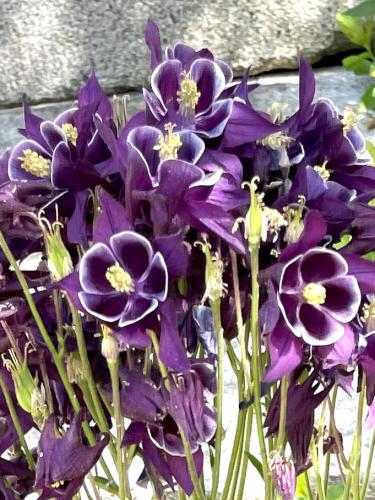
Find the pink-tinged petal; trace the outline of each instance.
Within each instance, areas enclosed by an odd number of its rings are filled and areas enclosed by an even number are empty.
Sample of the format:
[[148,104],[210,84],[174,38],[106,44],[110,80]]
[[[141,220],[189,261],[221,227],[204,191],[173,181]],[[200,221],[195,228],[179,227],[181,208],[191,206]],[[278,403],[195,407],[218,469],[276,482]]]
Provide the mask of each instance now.
[[183,68],[181,62],[176,60],[168,60],[156,67],[151,77],[151,86],[153,91],[164,107],[165,111],[167,110],[167,105],[171,102],[177,104],[177,93],[180,87],[180,83],[182,78]]
[[336,278],[345,275],[349,269],[344,258],[337,252],[324,248],[317,248],[314,248],[306,252],[303,256],[300,262],[300,270],[302,279],[306,283],[317,283]]
[[137,280],[141,278],[149,270],[152,254],[152,247],[148,240],[143,236],[132,231],[123,231],[114,235],[110,239],[110,245],[120,264],[130,273],[131,277]]
[[323,311],[316,307],[307,303],[303,303],[299,309],[299,314],[298,314],[301,326],[301,335],[304,341],[310,345],[314,345],[319,346],[332,344],[340,339],[344,334],[345,330],[345,326]]
[[344,333],[340,339],[330,345],[317,347],[316,350],[319,354],[319,355],[323,360],[323,368],[328,369],[334,366],[339,365],[346,365],[351,363],[351,359],[354,351],[355,345],[355,338],[354,333],[352,329],[349,325],[345,324],[344,327]]
[[51,121],[46,121],[42,123],[40,127],[42,136],[52,152],[55,151],[54,150],[60,142],[67,142],[66,136],[63,130],[57,125]]
[[136,323],[147,316],[156,309],[158,305],[158,301],[155,299],[150,299],[141,297],[137,297],[133,298],[130,296],[129,300],[126,305],[119,319],[119,327],[122,328]]
[[219,137],[223,132],[231,115],[233,105],[233,101],[230,99],[225,99],[214,102],[208,112],[196,117],[195,128],[198,133],[209,138]]
[[304,219],[304,229],[298,241],[287,246],[281,253],[279,257],[279,262],[286,262],[297,256],[318,245],[326,234],[327,228],[326,222],[319,212],[315,210],[310,210],[306,215]]
[[326,299],[321,309],[324,309],[337,320],[344,323],[351,321],[355,316],[360,305],[361,299],[361,293],[356,278],[353,276],[344,276],[340,278],[336,278],[331,282],[323,283],[326,291]]
[[272,383],[288,374],[301,363],[303,356],[303,344],[300,339],[297,338],[282,321],[280,321],[268,338],[268,344],[271,362],[264,375],[263,382],[268,383]]
[[79,276],[82,287],[85,292],[95,294],[108,293],[113,294],[114,290],[110,283],[105,276],[108,269],[110,267],[116,263],[116,258],[108,247],[102,243],[96,243],[87,251],[81,261],[79,269]]
[[218,65],[213,61],[206,59],[196,59],[192,64],[190,70],[190,78],[195,81],[197,85],[197,89],[201,94],[194,112],[197,115],[207,110],[220,95],[224,89],[225,85],[225,77],[219,65]]
[[165,300],[167,296],[168,290],[168,271],[163,256],[158,251],[154,256],[151,263],[149,272],[142,282],[142,290],[141,295],[147,298],[154,298],[161,302]]
[[[194,489],[192,482],[190,478],[190,474],[188,468],[186,458],[177,456],[167,455],[167,459],[172,473],[179,485],[180,485],[187,495],[191,495]],[[203,468],[203,453],[200,447],[193,455],[193,457],[198,477],[200,476]]]
[[84,292],[80,292],[78,295],[81,302],[86,311],[103,321],[112,322],[119,320],[128,300],[128,295],[126,294],[115,293],[111,295],[107,294],[106,295],[100,294],[92,294]]
[[[30,150],[35,152],[39,155],[48,160],[52,159],[51,158],[50,154],[43,148],[37,143],[31,140],[23,140],[14,147],[11,153],[9,158],[8,169],[8,175],[11,180],[32,180],[41,179],[41,177],[36,176],[27,171],[21,167],[21,158],[23,158],[25,150]],[[48,174],[47,178],[49,178],[51,174]]]
[[344,257],[348,265],[348,274],[355,276],[362,294],[368,294],[375,293],[375,281],[374,277],[375,273],[375,262],[370,261],[359,256],[354,254],[345,254]]

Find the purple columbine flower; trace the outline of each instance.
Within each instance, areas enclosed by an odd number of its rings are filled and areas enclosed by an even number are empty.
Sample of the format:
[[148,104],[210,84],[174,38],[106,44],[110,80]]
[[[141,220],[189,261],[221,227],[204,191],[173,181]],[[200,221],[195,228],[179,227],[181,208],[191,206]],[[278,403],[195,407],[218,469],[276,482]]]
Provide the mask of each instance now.
[[329,345],[339,340],[345,333],[344,325],[352,320],[357,312],[361,299],[361,294],[356,277],[348,275],[348,265],[346,261],[341,255],[334,251],[320,247],[316,247],[292,259],[284,268],[281,276],[278,297],[278,302],[284,318],[288,326],[297,337],[301,337],[307,344],[319,346]]
[[41,434],[38,447],[38,458],[35,483],[35,488],[43,491],[39,499],[57,498],[63,500],[72,498],[82,485],[86,475],[99,459],[103,450],[108,443],[109,436],[103,434],[95,445],[90,447],[83,444],[81,435],[82,413],[75,415],[68,431],[61,437],[56,436],[54,417],[52,416],[48,418]]
[[158,304],[166,299],[168,287],[168,275],[166,266],[163,256],[158,252],[154,253],[151,245],[146,238],[132,231],[123,231],[111,236],[108,244],[97,242],[86,252],[81,261],[79,271],[79,278],[82,290],[79,294],[79,298],[85,310],[97,318],[110,323],[118,322],[120,328],[138,322],[157,308]]

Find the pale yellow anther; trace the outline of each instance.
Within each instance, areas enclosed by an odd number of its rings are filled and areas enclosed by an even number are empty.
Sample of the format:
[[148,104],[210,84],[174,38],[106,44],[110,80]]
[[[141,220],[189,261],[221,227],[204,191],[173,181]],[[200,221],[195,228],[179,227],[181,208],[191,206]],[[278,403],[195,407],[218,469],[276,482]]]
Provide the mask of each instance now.
[[59,488],[59,487],[64,485],[65,481],[58,481],[56,482],[52,484],[51,483],[51,487],[55,489]]
[[130,293],[134,291],[134,285],[133,280],[129,273],[122,268],[118,262],[108,268],[106,272],[105,276],[108,281],[115,290],[122,293]]
[[78,132],[77,128],[70,123],[63,123],[61,128],[62,128],[65,133],[66,136],[68,141],[72,143],[74,145],[76,145],[77,140],[78,136]]
[[280,149],[282,147],[288,147],[294,140],[294,138],[290,137],[283,131],[279,131],[265,137],[256,143],[274,150]]
[[36,152],[30,149],[23,150],[23,156],[18,158],[21,162],[21,168],[27,172],[37,177],[41,177],[42,178],[48,176],[50,171],[51,160],[47,159],[40,155]]
[[312,282],[306,285],[303,291],[303,295],[307,302],[312,305],[321,305],[325,303],[326,297],[326,290],[324,286],[320,284]]
[[326,182],[329,180],[330,176],[330,170],[327,169],[327,160],[325,160],[322,165],[316,165],[313,167],[314,171],[316,171],[322,179]]
[[183,114],[188,114],[195,110],[199,100],[201,93],[197,89],[197,85],[195,81],[191,79],[188,72],[184,71],[182,75],[183,76],[182,80],[180,84],[180,90],[177,91],[177,99],[180,104]]
[[343,130],[345,137],[349,131],[358,124],[358,115],[352,108],[348,107],[344,109],[343,117],[341,121],[344,126]]
[[178,159],[178,152],[182,145],[182,142],[179,134],[172,133],[176,125],[168,122],[165,126],[167,133],[165,136],[160,137],[158,144],[154,146],[154,149],[159,151],[160,159],[163,160]]

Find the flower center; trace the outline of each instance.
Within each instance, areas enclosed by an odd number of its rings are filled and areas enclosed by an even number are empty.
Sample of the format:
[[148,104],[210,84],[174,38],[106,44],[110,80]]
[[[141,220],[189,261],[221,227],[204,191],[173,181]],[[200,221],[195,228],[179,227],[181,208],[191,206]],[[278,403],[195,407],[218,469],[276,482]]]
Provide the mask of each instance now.
[[343,128],[344,135],[346,136],[349,131],[354,127],[357,125],[358,119],[357,113],[356,113],[352,108],[348,107],[344,109],[343,117],[341,121],[344,127]]
[[58,481],[50,485],[53,489],[58,489],[59,487],[64,485],[65,483],[65,482],[63,479],[62,481]]
[[78,131],[77,128],[70,123],[63,123],[62,126],[63,131],[64,131],[68,141],[72,143],[74,145],[76,145],[78,135]]
[[165,136],[160,137],[158,144],[154,146],[154,150],[159,150],[159,154],[161,159],[162,160],[178,159],[178,152],[182,145],[181,139],[179,135],[173,133],[173,130],[176,125],[168,122],[165,126],[167,133]]
[[312,305],[320,305],[325,303],[326,297],[326,290],[324,286],[320,284],[316,283],[310,283],[305,286],[303,291],[303,295],[307,302]]
[[281,131],[280,131],[273,133],[258,141],[256,142],[261,145],[269,148],[273,150],[276,150],[284,146],[289,146],[294,140],[293,138],[288,136],[285,132]]
[[197,86],[195,80],[191,79],[188,72],[184,71],[182,80],[180,84],[180,89],[177,93],[178,101],[182,109],[183,114],[187,114],[192,111],[194,111],[198,103],[201,93],[197,90]]
[[330,176],[330,170],[327,169],[327,160],[325,160],[322,165],[316,165],[313,167],[314,171],[316,171],[322,179],[326,182],[329,180]]
[[134,285],[133,280],[129,273],[122,268],[118,262],[108,268],[105,275],[106,278],[114,289],[119,292],[129,293],[134,291]]
[[50,170],[51,160],[47,159],[40,155],[36,152],[29,149],[23,150],[23,156],[18,158],[21,162],[21,167],[27,172],[37,177],[45,177],[49,175]]

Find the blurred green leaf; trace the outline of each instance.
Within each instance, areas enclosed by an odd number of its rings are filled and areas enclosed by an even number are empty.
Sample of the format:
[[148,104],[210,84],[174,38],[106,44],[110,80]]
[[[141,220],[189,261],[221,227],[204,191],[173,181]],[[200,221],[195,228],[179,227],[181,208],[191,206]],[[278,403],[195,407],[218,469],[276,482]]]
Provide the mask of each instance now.
[[339,484],[335,485],[330,485],[328,486],[326,496],[326,500],[340,500],[342,499],[345,488],[346,487],[342,484]]
[[263,471],[261,462],[252,454],[250,452],[246,452],[246,454],[248,457],[248,458],[260,475],[263,480]]
[[373,91],[374,87],[372,84],[364,93],[361,98],[360,100],[359,109],[360,112],[364,111],[368,109],[370,110],[374,110],[375,108],[375,96],[373,95]]
[[372,159],[372,166],[375,166],[375,144],[368,140],[366,140],[366,148],[370,155]]
[[100,488],[109,493],[116,496],[119,494],[118,487],[111,482],[107,479],[103,477],[98,476],[94,476],[94,480],[96,485]]
[[342,60],[343,66],[347,69],[352,71],[356,74],[361,75],[365,74],[369,74],[372,66],[371,61],[367,60],[370,55],[367,51],[360,54],[346,57]]
[[358,5],[343,12],[343,14],[347,16],[358,17],[370,17],[375,15],[375,1],[373,0],[365,0],[365,1]]
[[375,260],[375,251],[373,251],[368,253],[364,255],[363,254],[363,258],[365,258],[367,260],[374,262]]
[[306,500],[309,498],[307,485],[306,483],[305,474],[302,474],[298,475],[297,480],[295,496],[298,500]]
[[343,248],[348,245],[352,238],[353,237],[349,234],[344,234],[343,236],[342,234],[340,241],[337,241],[339,242],[333,244],[333,248],[336,250],[339,250]]
[[338,25],[340,29],[352,42],[365,48],[369,46],[371,42],[372,30],[372,24],[373,24],[371,20],[365,22],[358,18],[350,16],[345,15],[341,13],[337,13],[336,18]]

